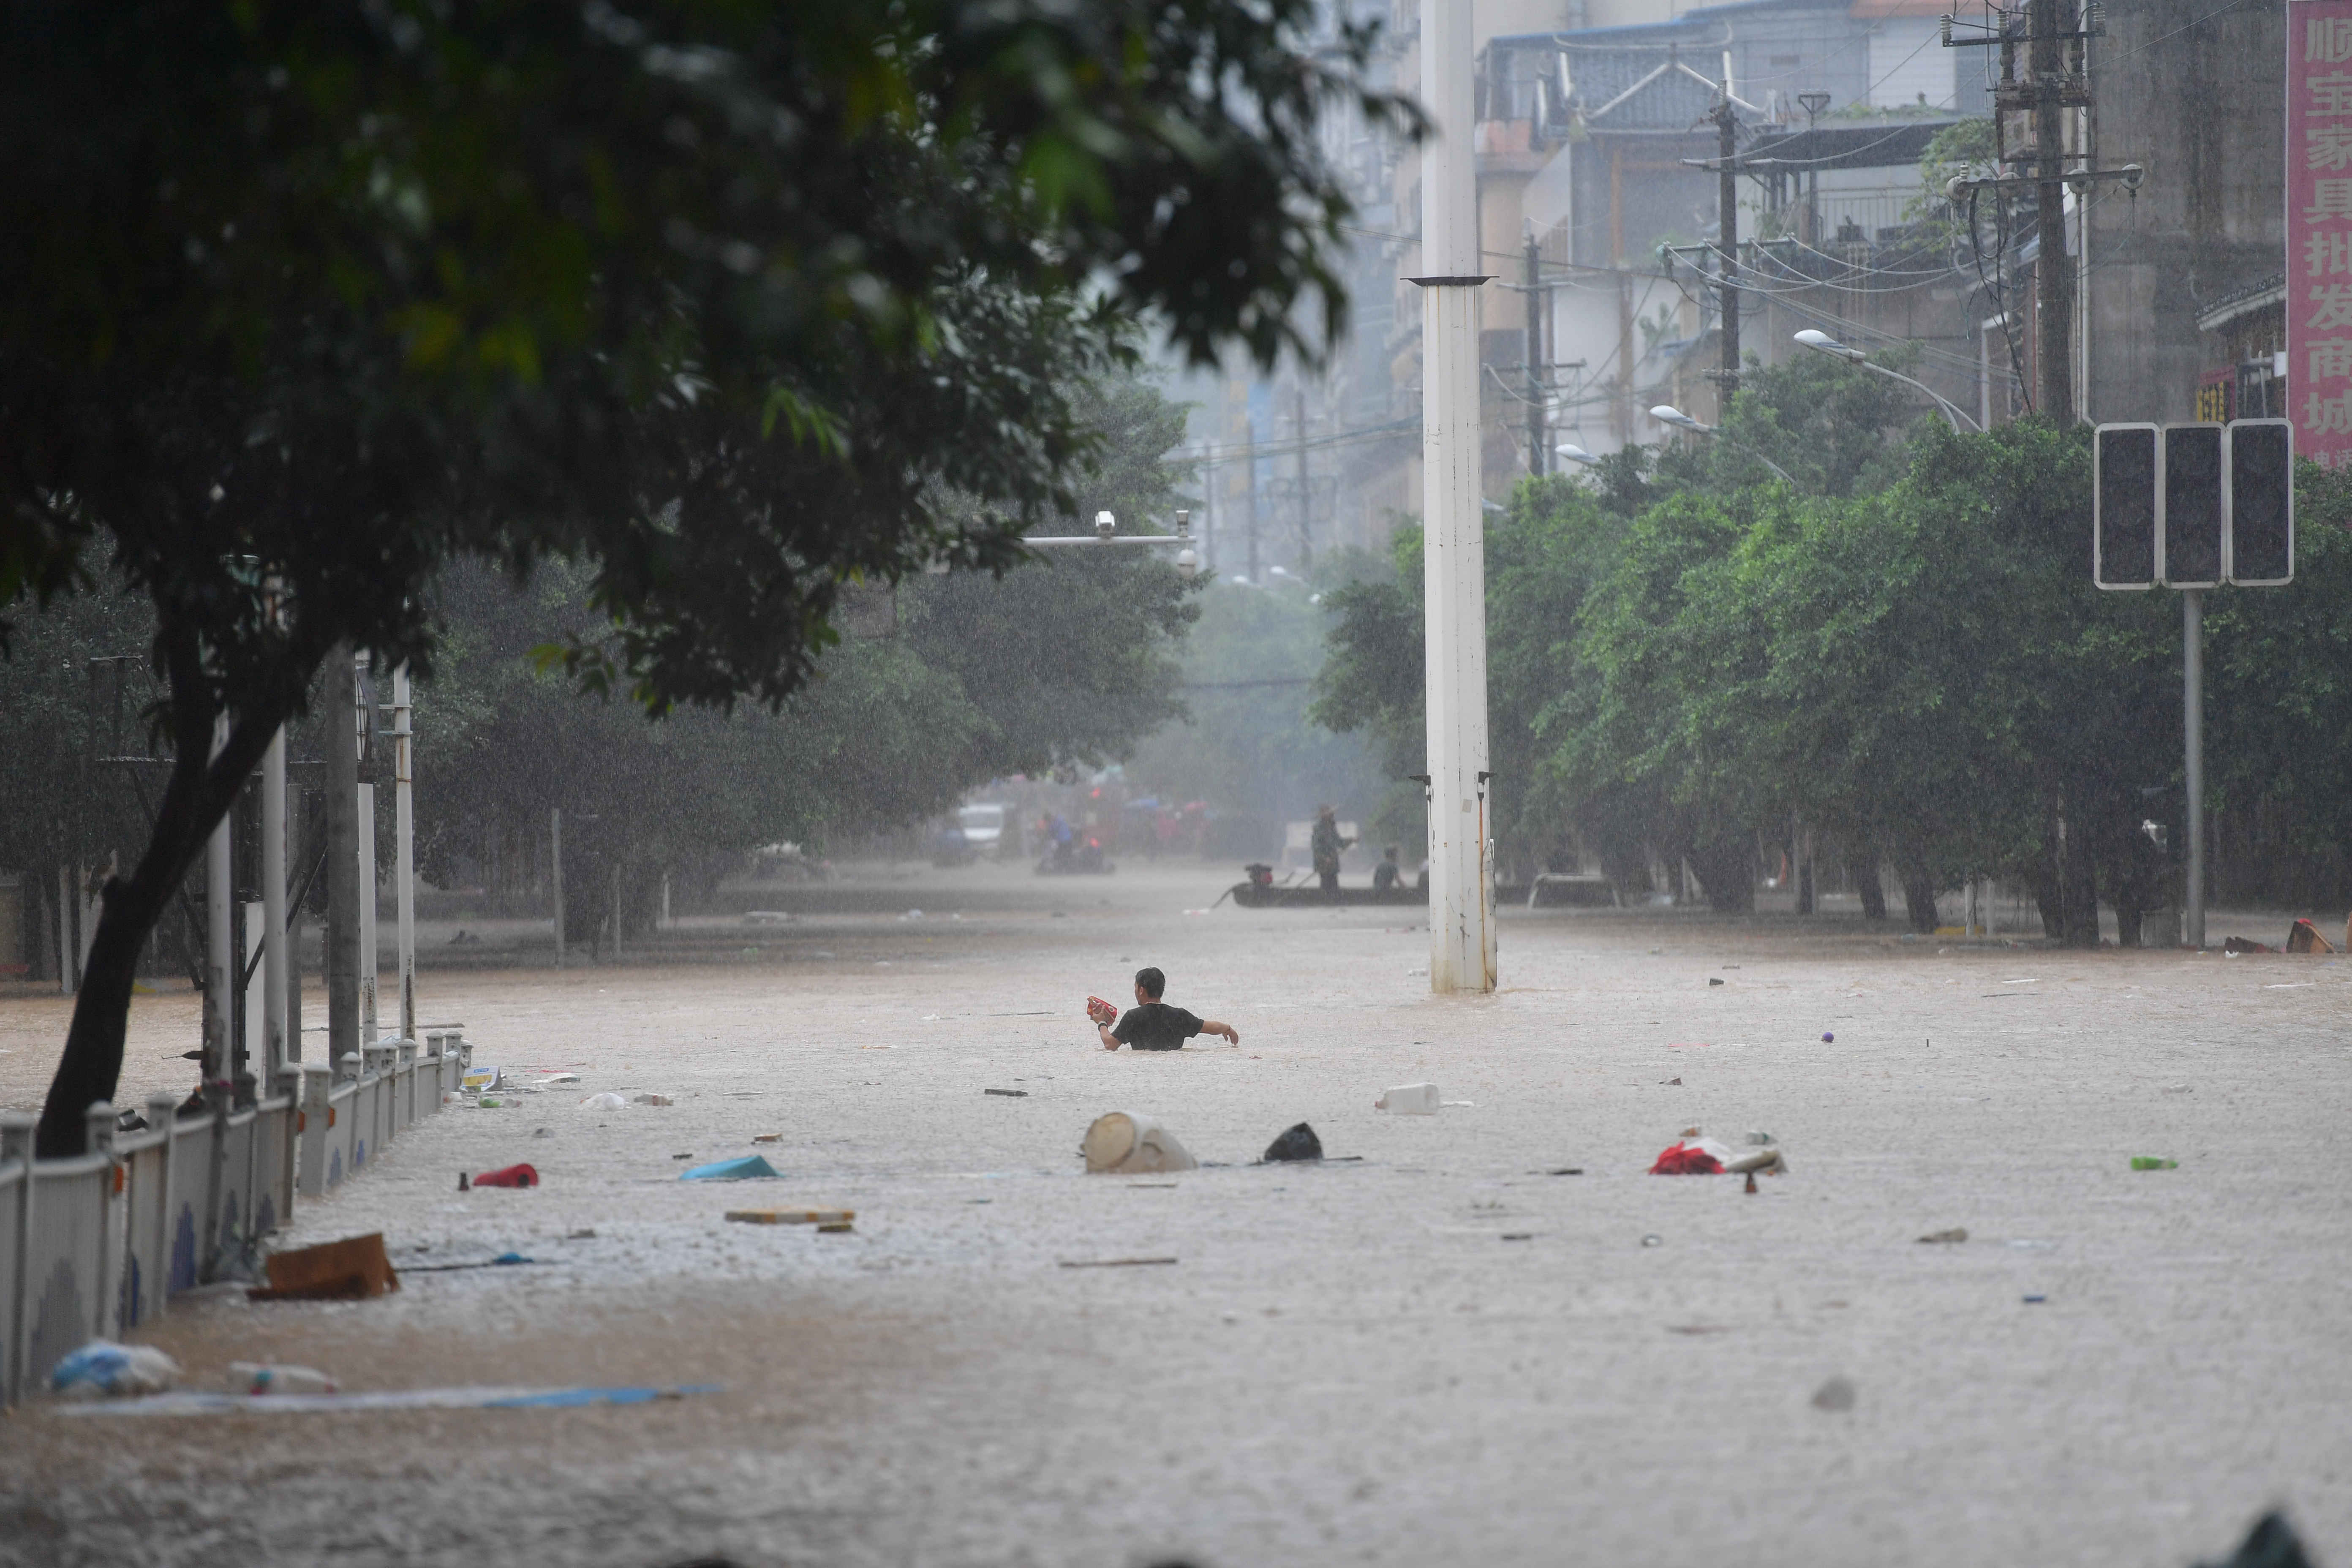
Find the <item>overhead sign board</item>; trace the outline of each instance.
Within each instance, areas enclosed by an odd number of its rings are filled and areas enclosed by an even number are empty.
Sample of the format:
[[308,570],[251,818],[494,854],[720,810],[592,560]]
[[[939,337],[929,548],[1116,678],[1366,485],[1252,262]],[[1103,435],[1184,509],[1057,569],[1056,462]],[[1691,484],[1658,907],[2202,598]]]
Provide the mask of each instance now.
[[2283,585],[2293,579],[2294,551],[2293,468],[2296,439],[2293,420],[2249,419],[2221,424],[2196,423],[2163,426],[2141,423],[2101,425],[2094,436],[2094,581],[2107,590]]
[[2285,320],[2294,445],[2303,455],[2329,468],[2352,465],[2352,0],[2289,0],[2286,9],[2285,212],[2287,234]]

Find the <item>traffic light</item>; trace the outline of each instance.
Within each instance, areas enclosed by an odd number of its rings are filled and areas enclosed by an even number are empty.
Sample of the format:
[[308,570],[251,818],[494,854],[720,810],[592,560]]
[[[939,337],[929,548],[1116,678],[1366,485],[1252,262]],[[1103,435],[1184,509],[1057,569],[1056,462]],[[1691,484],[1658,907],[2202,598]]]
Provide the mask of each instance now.
[[2095,443],[2095,583],[2103,589],[2150,589],[2155,580],[2157,525],[2158,427],[2150,423],[2099,426]]
[[2240,585],[2279,585],[2292,581],[2294,566],[2292,425],[2285,419],[2249,419],[2231,422],[2225,429],[2224,448],[2227,477],[2224,521],[2227,581]]
[[2162,581],[2175,588],[2217,587],[2223,579],[2223,426],[2215,423],[2167,426],[2162,432],[2158,536],[2160,542]]

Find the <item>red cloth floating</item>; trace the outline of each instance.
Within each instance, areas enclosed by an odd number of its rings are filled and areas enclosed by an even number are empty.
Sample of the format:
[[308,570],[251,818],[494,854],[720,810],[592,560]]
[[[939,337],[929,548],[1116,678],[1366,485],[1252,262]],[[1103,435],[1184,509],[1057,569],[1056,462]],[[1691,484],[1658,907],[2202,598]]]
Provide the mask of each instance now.
[[1707,1174],[1723,1173],[1724,1167],[1715,1156],[1702,1149],[1677,1142],[1664,1151],[1648,1173],[1654,1174]]
[[520,1163],[499,1170],[473,1177],[473,1186],[479,1187],[529,1188],[540,1185],[540,1177],[534,1167],[528,1163]]

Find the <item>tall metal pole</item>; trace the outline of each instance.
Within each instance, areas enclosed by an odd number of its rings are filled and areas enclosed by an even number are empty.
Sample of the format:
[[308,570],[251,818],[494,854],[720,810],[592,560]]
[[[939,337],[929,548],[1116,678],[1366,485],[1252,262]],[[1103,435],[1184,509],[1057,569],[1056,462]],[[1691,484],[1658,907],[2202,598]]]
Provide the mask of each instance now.
[[2202,590],[2189,589],[2182,591],[2184,624],[2184,723],[2186,763],[2186,828],[2188,839],[2187,887],[2183,944],[2194,950],[2205,946],[2206,857],[2203,801],[2204,763],[2202,727]]
[[376,857],[375,784],[371,781],[360,783],[356,792],[356,847],[357,858],[359,949],[358,987],[362,1044],[372,1045],[380,1037],[378,1002],[379,984],[379,942],[377,900],[379,889],[379,869]]
[[1430,983],[1433,994],[1489,992],[1496,984],[1496,945],[1490,898],[1486,794],[1488,742],[1479,374],[1481,263],[1472,153],[1474,53],[1471,0],[1422,0],[1421,97],[1437,129],[1423,148],[1422,278],[1423,332],[1426,723],[1429,805]]
[[415,894],[412,789],[413,769],[413,709],[407,671],[404,666],[393,675],[395,833],[396,935],[400,1039],[416,1040]]
[[1202,449],[1202,486],[1203,527],[1201,548],[1202,566],[1204,571],[1214,574],[1217,564],[1217,548],[1222,513],[1219,504],[1218,487],[1222,480],[1214,457],[1213,445],[1204,444]]
[[1724,99],[1713,116],[1718,128],[1718,256],[1721,359],[1719,409],[1727,412],[1738,388],[1740,367],[1740,300],[1735,281],[1738,238],[1736,152],[1737,121],[1726,79]]
[[1302,384],[1294,388],[1294,411],[1297,443],[1294,469],[1298,496],[1298,557],[1302,575],[1312,572],[1311,509],[1308,471],[1307,401]]
[[1245,519],[1247,579],[1253,585],[1261,584],[1259,545],[1256,457],[1255,447],[1255,426],[1250,426],[1245,436],[1244,460],[1244,486],[1246,509]]
[[563,868],[561,837],[561,807],[550,809],[551,877],[552,887],[553,919],[556,966],[560,969],[566,965],[566,942]]
[[1528,413],[1528,473],[1540,477],[1549,471],[1549,443],[1547,433],[1542,368],[1545,363],[1543,342],[1546,296],[1540,289],[1540,247],[1530,224],[1526,237],[1522,279],[1526,289],[1525,351],[1524,357]]
[[[230,1074],[233,1047],[234,993],[238,974],[233,934],[232,822],[236,812],[226,813],[206,843],[206,937],[205,986],[203,1011],[203,1082],[209,1084],[227,1079]],[[230,726],[226,713],[216,718],[212,751],[215,758],[226,744]]]
[[262,837],[264,1061],[257,1072],[264,1097],[275,1092],[289,1060],[289,973],[286,734],[282,726],[271,741],[262,763]]
[[328,997],[328,1062],[331,1072],[341,1074],[347,1057],[359,1051],[361,1039],[359,986],[361,937],[357,805],[359,735],[355,727],[359,717],[354,659],[349,648],[339,648],[327,660],[328,680],[323,706],[326,716],[326,874],[328,904],[325,940],[325,965]]
[[2035,263],[2037,403],[2043,416],[2063,426],[2074,420],[2069,339],[2072,313],[2072,279],[2063,209],[2063,118],[2062,85],[2067,74],[2062,0],[2030,0],[2030,65],[2034,98],[2038,258]]

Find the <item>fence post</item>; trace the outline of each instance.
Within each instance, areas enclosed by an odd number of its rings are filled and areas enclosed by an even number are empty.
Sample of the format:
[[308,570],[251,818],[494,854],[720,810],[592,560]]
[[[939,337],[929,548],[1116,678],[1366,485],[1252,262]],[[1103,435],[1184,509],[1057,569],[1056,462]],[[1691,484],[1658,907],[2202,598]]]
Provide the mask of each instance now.
[[0,1407],[14,1402],[23,1392],[20,1385],[29,1356],[29,1258],[33,1209],[34,1135],[38,1117],[31,1112],[0,1111],[0,1160],[23,1161],[23,1176],[16,1187],[17,1220],[14,1257],[0,1261],[5,1268],[7,1288],[5,1300],[0,1300],[0,1327],[6,1330],[5,1340],[0,1340]]
[[110,1163],[100,1184],[100,1201],[98,1211],[98,1278],[95,1283],[96,1303],[91,1331],[94,1338],[111,1340],[119,1336],[119,1290],[110,1288],[115,1271],[110,1241],[119,1167],[112,1162],[116,1114],[110,1102],[100,1100],[85,1108],[86,1147],[90,1152],[106,1154]]
[[[362,1125],[359,1121],[363,1110],[373,1110],[366,1103],[366,1090],[356,1089],[346,1103],[354,1115],[354,1127],[338,1130],[349,1150],[356,1151],[363,1147],[363,1142],[352,1142],[354,1130]],[[355,1086],[362,1079],[364,1067],[362,1052],[354,1050],[344,1054],[340,1065],[347,1080]],[[356,1173],[356,1158],[345,1160],[345,1180]]]
[[221,1251],[221,1206],[226,1181],[227,1155],[227,1121],[231,1105],[230,1084],[224,1079],[207,1081],[203,1087],[203,1095],[211,1121],[206,1173],[204,1231],[198,1247],[198,1281],[208,1284],[215,1279]]
[[280,1167],[272,1191],[282,1190],[286,1200],[277,1227],[282,1230],[291,1226],[298,1183],[299,1132],[303,1105],[303,1075],[298,1063],[281,1061],[276,1070],[277,1090],[289,1100],[280,1141]]
[[[156,1209],[152,1294],[153,1314],[160,1318],[166,1308],[170,1292],[173,1184],[176,1140],[175,1127],[178,1100],[167,1092],[155,1092],[147,1097],[145,1117],[151,1130],[160,1130],[163,1135]],[[146,1315],[147,1306],[142,1302],[141,1314]]]
[[330,1136],[331,1094],[333,1084],[333,1069],[326,1060],[305,1060],[299,1064],[301,1081],[299,1115],[297,1121],[300,1143],[299,1188],[302,1196],[316,1197],[324,1192],[327,1150]]

